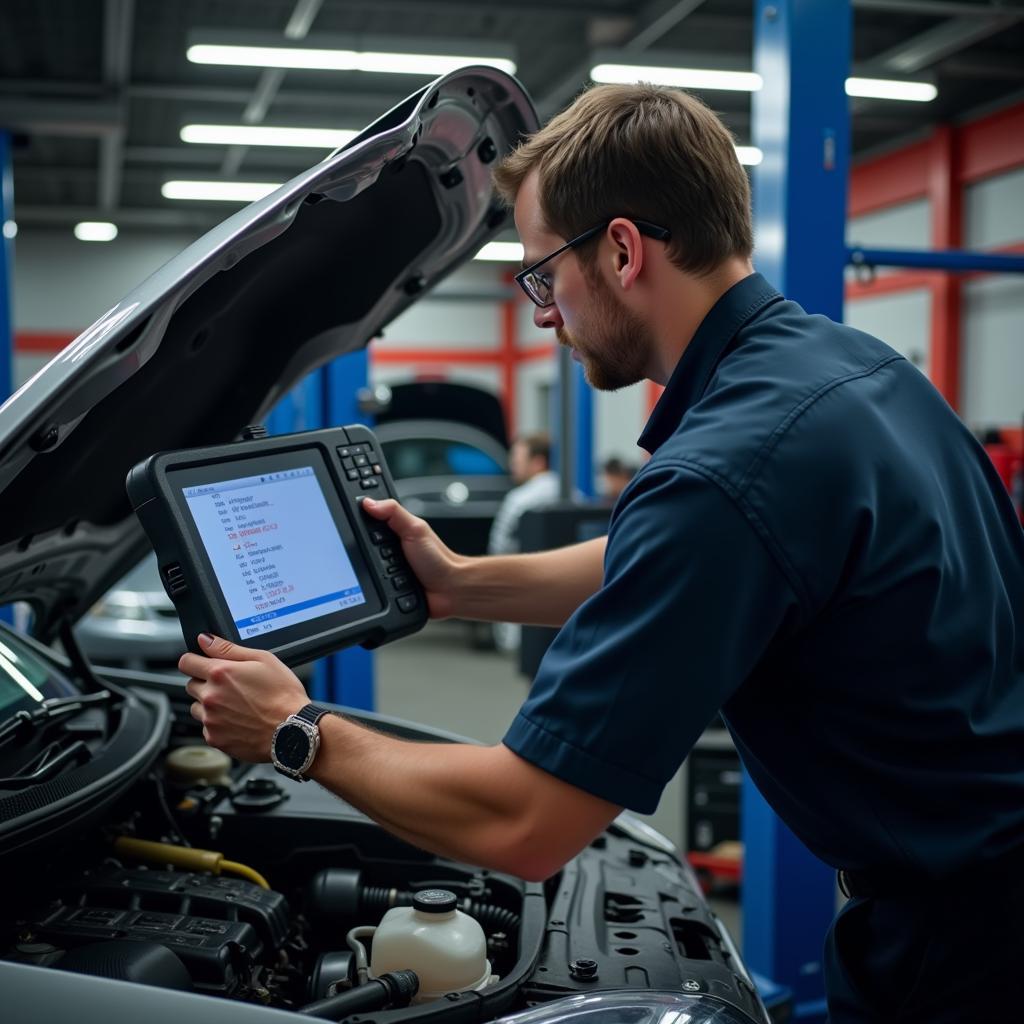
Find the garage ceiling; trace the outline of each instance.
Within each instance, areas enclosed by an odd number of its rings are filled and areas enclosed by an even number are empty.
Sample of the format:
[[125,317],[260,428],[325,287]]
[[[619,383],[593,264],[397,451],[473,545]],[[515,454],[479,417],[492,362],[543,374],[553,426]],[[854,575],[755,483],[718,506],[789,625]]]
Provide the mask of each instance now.
[[[416,41],[427,53],[511,50],[521,78],[545,117],[566,104],[585,83],[595,50],[621,49],[652,64],[678,62],[680,53],[699,58],[704,66],[743,69],[751,65],[753,0],[373,0],[3,0],[0,4],[0,124],[14,131],[15,211],[19,225],[103,219],[124,225],[201,229],[224,218],[224,203],[168,201],[161,196],[161,183],[176,178],[283,181],[319,158],[317,150],[184,144],[178,137],[182,125],[193,122],[359,128],[429,80],[420,76],[340,71],[283,71],[190,64],[185,51],[200,31],[227,40],[254,34],[313,45],[322,40],[356,49],[382,49],[388,38]],[[855,156],[896,144],[934,125],[1024,97],[1024,0],[854,0],[854,70],[877,77],[925,77],[938,85],[938,98],[930,103],[852,100]],[[750,142],[750,97],[747,93],[703,92],[743,145]]]

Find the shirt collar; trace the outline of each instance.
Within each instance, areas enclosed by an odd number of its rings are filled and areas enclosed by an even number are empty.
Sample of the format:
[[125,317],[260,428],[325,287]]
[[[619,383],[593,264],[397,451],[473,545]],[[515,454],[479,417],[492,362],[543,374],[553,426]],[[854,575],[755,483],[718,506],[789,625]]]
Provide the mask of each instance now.
[[759,273],[753,273],[734,285],[720,297],[704,318],[684,352],[653,411],[638,442],[640,447],[652,453],[666,441],[678,427],[685,413],[701,398],[718,364],[738,332],[756,313],[782,297]]

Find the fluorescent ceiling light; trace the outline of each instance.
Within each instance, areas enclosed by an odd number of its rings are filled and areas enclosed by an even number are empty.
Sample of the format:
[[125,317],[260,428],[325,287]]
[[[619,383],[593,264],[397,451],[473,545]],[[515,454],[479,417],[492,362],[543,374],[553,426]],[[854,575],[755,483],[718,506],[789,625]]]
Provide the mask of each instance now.
[[115,224],[108,222],[80,222],[74,226],[74,235],[79,240],[84,241],[107,242],[117,238],[118,230]]
[[935,99],[937,95],[937,88],[929,83],[850,77],[845,82],[846,92],[849,96],[888,99],[918,102],[927,102]]
[[[644,82],[660,85],[699,90],[726,90],[751,92],[761,90],[763,83],[761,76],[753,72],[721,71],[687,68],[614,64],[597,64],[589,70],[592,81],[603,83],[632,84]],[[851,96],[923,102],[931,101],[937,97],[937,88],[929,83],[850,77],[845,82],[846,93]]]
[[335,149],[351,141],[359,132],[352,130],[236,125],[190,124],[181,128],[180,137],[185,143],[255,146],[297,147]]
[[763,85],[761,76],[752,72],[707,70],[702,69],[614,64],[598,64],[591,68],[590,76],[593,81],[601,83],[632,84],[643,82],[683,88],[750,92],[759,90]]
[[518,242],[489,242],[477,253],[474,259],[492,261],[522,263],[524,256],[524,246]]
[[280,183],[267,183],[232,181],[212,181],[175,180],[166,182],[162,185],[161,192],[164,198],[180,200],[200,200],[242,202],[251,202],[263,198],[280,187]]
[[18,228],[16,222],[12,220],[8,220],[4,222],[2,232],[4,238],[9,239],[14,239],[18,232]]
[[758,147],[750,146],[736,146],[735,148],[740,164],[748,166],[758,166],[762,161],[763,157],[763,153]]
[[469,65],[483,65],[498,68],[511,74],[516,71],[516,64],[511,60],[489,57],[401,53],[363,52],[351,50],[272,46],[248,46],[197,44],[187,48],[187,59],[193,63],[316,70],[355,71],[428,75],[433,76],[442,75]]

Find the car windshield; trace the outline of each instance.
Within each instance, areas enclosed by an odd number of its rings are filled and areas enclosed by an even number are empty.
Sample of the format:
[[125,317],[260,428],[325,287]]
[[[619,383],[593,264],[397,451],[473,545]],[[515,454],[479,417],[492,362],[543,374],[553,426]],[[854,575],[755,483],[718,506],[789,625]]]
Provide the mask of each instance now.
[[440,438],[416,437],[381,442],[386,460],[393,476],[397,479],[431,476],[501,475],[506,471],[495,459],[480,449],[467,443]]
[[17,711],[35,707],[45,699],[74,695],[77,691],[70,682],[38,656],[10,630],[0,630],[0,721],[5,720]]

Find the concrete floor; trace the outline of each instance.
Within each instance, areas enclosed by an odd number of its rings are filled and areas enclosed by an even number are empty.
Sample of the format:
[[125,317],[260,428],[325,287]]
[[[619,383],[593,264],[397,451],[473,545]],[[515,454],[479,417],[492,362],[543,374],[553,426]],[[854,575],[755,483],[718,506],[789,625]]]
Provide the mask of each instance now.
[[[422,632],[379,649],[376,653],[377,711],[443,729],[490,744],[499,742],[528,693],[530,681],[518,673],[515,656],[506,652],[472,650],[468,638],[468,625],[460,622],[431,622]],[[667,786],[655,814],[642,817],[682,849],[684,828],[683,787],[679,774]],[[741,939],[741,923],[736,899],[722,898],[709,901],[738,943]]]

